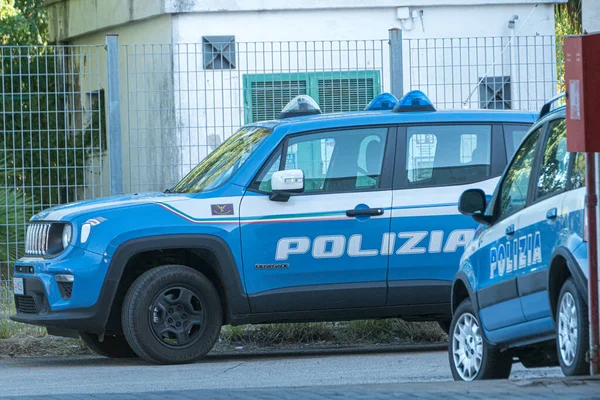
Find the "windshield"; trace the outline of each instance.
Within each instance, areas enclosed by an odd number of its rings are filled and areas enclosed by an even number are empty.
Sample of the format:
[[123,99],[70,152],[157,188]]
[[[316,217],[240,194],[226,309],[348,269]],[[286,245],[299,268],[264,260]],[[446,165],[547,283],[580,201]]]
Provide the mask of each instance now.
[[211,153],[202,161],[169,192],[174,193],[197,193],[216,188],[228,180],[245,162],[259,145],[272,131],[271,129],[253,126],[242,128],[215,150]]

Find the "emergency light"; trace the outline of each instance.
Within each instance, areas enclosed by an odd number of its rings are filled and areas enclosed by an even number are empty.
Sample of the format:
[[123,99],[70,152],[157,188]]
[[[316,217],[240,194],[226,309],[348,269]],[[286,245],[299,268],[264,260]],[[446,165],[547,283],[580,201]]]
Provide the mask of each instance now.
[[316,101],[307,95],[299,95],[294,98],[284,107],[280,113],[279,118],[282,119],[301,116],[309,115],[322,114],[321,110]]
[[400,100],[396,106],[394,107],[393,112],[408,112],[431,111],[436,111],[432,103],[428,97],[421,91],[417,90],[414,90],[409,92],[404,96]]
[[365,109],[365,111],[391,110],[398,104],[398,100],[393,94],[385,92],[379,95],[372,100]]

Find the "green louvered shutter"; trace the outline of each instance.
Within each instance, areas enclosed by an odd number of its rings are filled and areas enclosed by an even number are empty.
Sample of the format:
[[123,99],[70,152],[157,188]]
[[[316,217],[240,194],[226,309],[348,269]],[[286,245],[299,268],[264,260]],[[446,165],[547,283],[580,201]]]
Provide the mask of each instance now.
[[350,75],[348,78],[336,79],[318,78],[319,105],[324,113],[328,113],[354,111],[362,111],[375,96],[375,83],[373,78],[355,78]]
[[252,122],[277,119],[280,112],[291,99],[298,95],[307,94],[307,80],[276,80],[274,81],[255,81],[251,82],[251,116]]

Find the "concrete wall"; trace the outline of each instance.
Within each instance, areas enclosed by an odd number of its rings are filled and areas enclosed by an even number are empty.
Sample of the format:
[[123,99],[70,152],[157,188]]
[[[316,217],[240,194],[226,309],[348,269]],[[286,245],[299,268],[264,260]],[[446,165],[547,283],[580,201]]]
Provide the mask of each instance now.
[[45,0],[49,16],[49,41],[53,43],[71,41],[75,38],[84,36],[148,18],[156,17],[164,14],[164,0]]
[[[171,35],[171,16],[165,15],[156,18],[145,20],[114,28],[109,31],[96,33],[79,37],[71,42],[75,45],[105,45],[105,33],[115,33],[119,35],[120,48],[121,117],[124,187],[125,192],[151,188],[139,186],[138,182],[148,183],[155,182],[160,184],[177,179],[175,167],[168,167],[178,160],[178,147],[173,145],[174,105]],[[83,92],[90,86],[89,90],[106,89],[106,52],[101,50],[100,75],[91,79],[82,75],[80,81]],[[109,194],[109,173],[108,156],[103,159],[104,194]],[[164,190],[161,184],[154,187]]]
[[589,33],[595,33],[600,32],[600,2],[597,0],[582,0],[582,21],[583,29]]

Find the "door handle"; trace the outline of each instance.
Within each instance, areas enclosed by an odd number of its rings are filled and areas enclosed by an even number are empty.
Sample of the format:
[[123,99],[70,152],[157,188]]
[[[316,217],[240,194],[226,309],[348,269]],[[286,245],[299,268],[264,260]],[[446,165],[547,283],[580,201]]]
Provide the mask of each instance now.
[[514,224],[512,224],[506,228],[505,233],[507,235],[513,235],[515,233],[515,229]]
[[366,216],[378,216],[383,215],[384,211],[382,208],[370,208],[366,209],[357,209],[347,210],[345,214],[349,217]]
[[548,209],[546,216],[547,219],[556,219],[557,217],[557,208],[553,208],[549,210]]

